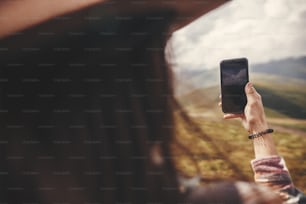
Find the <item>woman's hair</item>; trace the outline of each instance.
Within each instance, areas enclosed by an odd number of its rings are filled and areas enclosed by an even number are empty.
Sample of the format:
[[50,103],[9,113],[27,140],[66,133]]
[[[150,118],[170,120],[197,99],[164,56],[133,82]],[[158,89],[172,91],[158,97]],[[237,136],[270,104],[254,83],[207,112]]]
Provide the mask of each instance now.
[[109,13],[101,7],[97,6],[80,12],[65,15],[5,39],[0,43],[8,50],[1,52],[0,71],[0,125],[0,173],[1,181],[0,202],[19,203],[148,203],[174,203],[179,200],[177,180],[169,149],[169,144],[173,135],[173,120],[171,103],[173,96],[171,73],[164,59],[164,48],[168,35],[167,31],[174,15],[172,11],[164,11],[141,13],[128,16],[121,16],[115,13]]

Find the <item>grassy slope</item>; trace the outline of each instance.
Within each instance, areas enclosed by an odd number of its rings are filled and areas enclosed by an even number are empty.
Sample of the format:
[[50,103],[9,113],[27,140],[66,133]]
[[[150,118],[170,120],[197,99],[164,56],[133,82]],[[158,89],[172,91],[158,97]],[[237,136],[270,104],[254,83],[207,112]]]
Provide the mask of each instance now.
[[294,80],[286,79],[279,77],[268,76],[256,75],[254,80],[258,91],[262,96],[264,104],[267,108],[273,109],[277,112],[288,116],[293,118],[297,118],[306,119],[306,82],[301,80]]
[[[203,90],[196,90],[180,99],[181,102],[197,125],[201,128],[202,131],[194,129],[177,115],[177,126],[178,136],[173,146],[177,166],[184,175],[190,176],[200,174],[205,182],[221,179],[235,179],[253,181],[253,175],[250,168],[249,162],[253,157],[252,143],[246,137],[247,133],[242,127],[239,120],[232,120],[226,121],[222,120],[222,114],[217,106],[219,91],[219,87],[213,87]],[[270,77],[270,83],[263,83],[267,80],[252,80],[260,93],[264,93],[263,97],[269,122],[276,130],[274,136],[279,153],[285,157],[293,179],[297,187],[306,192],[306,184],[302,181],[306,181],[306,119],[296,119],[288,117],[288,112],[291,117],[297,106],[300,111],[297,115],[302,118],[304,113],[301,111],[306,109],[305,98],[306,94],[304,83],[299,81],[292,85],[286,86],[282,83],[275,84],[280,80],[272,80]],[[283,105],[287,111],[279,112],[279,109],[273,109],[277,103]],[[271,102],[271,108],[267,107],[271,99],[271,94],[279,100]]]

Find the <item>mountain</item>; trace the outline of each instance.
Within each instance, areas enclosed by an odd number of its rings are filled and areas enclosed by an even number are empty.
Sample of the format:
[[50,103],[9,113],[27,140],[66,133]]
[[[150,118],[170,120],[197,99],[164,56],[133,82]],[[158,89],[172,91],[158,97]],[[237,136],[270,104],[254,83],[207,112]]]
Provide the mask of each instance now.
[[[263,101],[269,115],[277,116],[278,117],[282,116],[302,119],[306,119],[306,57],[301,57],[299,58],[291,58],[259,64],[251,65],[250,70],[250,79],[254,84],[256,89],[262,96]],[[212,69],[214,70],[196,71],[185,70],[177,73],[175,83],[176,96],[181,104],[188,109],[192,109],[195,112],[205,109],[210,111],[215,110],[215,106],[220,93],[219,76],[219,69]]]
[[217,69],[213,69],[211,70],[183,70],[175,73],[175,80],[174,84],[175,88],[175,92],[177,96],[181,96],[186,94],[196,89],[199,89],[218,85],[220,80],[219,77],[219,70]]
[[302,56],[304,57],[294,58],[290,58],[278,60],[271,61],[266,63],[256,64],[255,65],[251,67],[251,70],[256,73],[260,73],[271,74],[280,76],[284,77],[293,78],[304,80],[306,80],[306,56]]
[[[261,77],[265,75],[270,78],[269,80],[277,81],[278,80],[299,80],[306,81],[306,56],[295,58],[289,58],[278,60],[257,64],[251,64],[249,70],[250,80],[253,81],[260,73]],[[175,87],[177,95],[183,95],[194,89],[209,87],[219,85],[220,81],[220,76],[219,67],[214,69],[206,70],[196,70],[184,69],[175,72]]]

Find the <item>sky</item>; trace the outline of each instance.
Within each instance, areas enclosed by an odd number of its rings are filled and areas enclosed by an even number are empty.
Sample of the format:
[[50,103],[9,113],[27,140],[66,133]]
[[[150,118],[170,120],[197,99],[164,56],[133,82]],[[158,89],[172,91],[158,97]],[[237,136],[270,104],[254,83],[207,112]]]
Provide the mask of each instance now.
[[171,53],[170,63],[172,63],[175,70],[188,69],[210,69],[218,67],[221,59],[244,57],[248,58],[250,64],[256,64],[291,57],[306,56],[306,0],[234,0],[226,4],[201,17],[187,26],[175,32],[169,42],[168,47],[170,47]]

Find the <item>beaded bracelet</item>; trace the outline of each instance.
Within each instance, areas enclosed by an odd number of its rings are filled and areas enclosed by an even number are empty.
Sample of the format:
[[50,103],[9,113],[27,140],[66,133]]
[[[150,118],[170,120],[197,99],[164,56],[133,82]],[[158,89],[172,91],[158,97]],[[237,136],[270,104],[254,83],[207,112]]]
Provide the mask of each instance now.
[[250,139],[253,139],[264,135],[269,133],[273,133],[274,130],[272,129],[267,129],[263,131],[257,133],[251,134],[247,137]]

